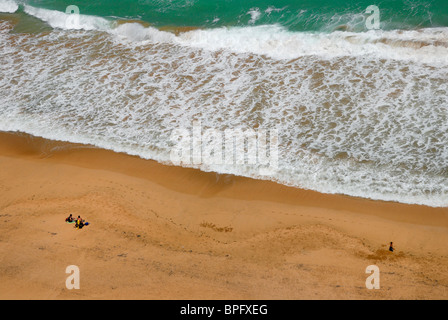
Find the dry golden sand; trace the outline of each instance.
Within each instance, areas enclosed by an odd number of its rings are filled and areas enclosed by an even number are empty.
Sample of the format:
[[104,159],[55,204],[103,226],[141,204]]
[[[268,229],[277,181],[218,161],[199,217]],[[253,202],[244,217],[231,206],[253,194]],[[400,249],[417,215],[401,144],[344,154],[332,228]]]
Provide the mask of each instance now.
[[[275,183],[168,166],[126,155],[89,147],[41,139],[22,134],[1,133],[0,138],[0,299],[222,299],[448,299],[448,209],[406,205],[360,199],[337,195],[327,195],[282,186]],[[81,290],[68,290],[65,286],[67,265],[76,265],[80,267]],[[380,290],[368,290],[365,286],[367,266],[373,264],[380,268]],[[84,218],[92,224],[79,231],[63,221],[71,212]],[[388,241],[393,241],[397,250],[394,254],[387,251]]]

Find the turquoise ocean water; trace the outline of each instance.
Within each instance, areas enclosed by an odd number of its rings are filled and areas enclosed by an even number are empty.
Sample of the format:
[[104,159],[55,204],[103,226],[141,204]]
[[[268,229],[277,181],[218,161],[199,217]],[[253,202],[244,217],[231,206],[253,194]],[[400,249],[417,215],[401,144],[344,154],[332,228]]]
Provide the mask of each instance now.
[[187,0],[122,0],[112,1],[108,0],[92,1],[87,0],[79,1],[55,1],[51,0],[35,1],[30,0],[25,2],[32,6],[54,10],[64,11],[70,5],[75,5],[79,7],[82,14],[99,16],[113,19],[117,17],[125,19],[140,19],[151,23],[156,26],[194,26],[204,28],[275,24],[281,25],[292,31],[325,31],[330,32],[341,26],[345,26],[354,31],[365,31],[363,13],[368,6],[375,5],[381,8],[382,29],[388,30],[397,29],[409,29],[448,26],[448,2],[444,0],[420,0],[414,1],[392,0],[373,1],[369,0],[356,1],[334,0],[307,0],[303,1],[291,0]]
[[[273,180],[283,184],[328,193],[338,193],[367,198],[442,207],[448,205],[448,5],[446,0],[392,1],[348,1],[188,0],[64,1],[0,0],[0,130],[25,132],[46,138],[89,144],[170,164],[170,153],[173,147],[172,132],[180,128],[191,129],[193,122],[200,122],[204,130],[211,129],[223,132],[227,129],[278,130],[278,170],[267,175],[260,175],[259,165],[246,163],[222,164],[214,163],[184,164],[201,170]],[[377,6],[380,14],[379,30],[371,30],[365,25],[371,15],[365,11],[371,5]],[[80,13],[78,21],[65,12],[70,5],[76,5]]]

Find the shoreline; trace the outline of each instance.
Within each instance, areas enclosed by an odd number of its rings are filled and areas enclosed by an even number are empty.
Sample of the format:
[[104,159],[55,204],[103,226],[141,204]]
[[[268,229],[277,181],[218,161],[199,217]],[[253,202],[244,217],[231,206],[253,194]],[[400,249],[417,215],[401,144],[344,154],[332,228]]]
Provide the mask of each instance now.
[[[448,247],[448,208],[437,208],[326,194],[284,186],[273,182],[229,175],[203,172],[197,169],[169,166],[137,157],[89,146],[48,140],[24,134],[2,132],[0,136],[0,193],[0,218],[4,218],[3,231],[0,240],[0,298],[61,299],[117,298],[124,299],[417,299],[448,299]],[[83,275],[81,290],[75,292],[65,289],[65,266],[78,263]],[[365,267],[375,263],[383,270],[382,290],[366,290],[365,285]],[[92,225],[76,231],[63,222],[68,212],[85,216]],[[391,240],[398,249],[392,254],[386,250]],[[98,270],[104,270],[114,284],[108,283],[106,275],[98,276]],[[46,221],[37,226],[32,219]],[[33,275],[38,269],[42,273],[40,278]]]
[[[332,209],[352,211],[359,213],[378,215],[383,218],[428,225],[448,227],[448,207],[432,207],[424,205],[403,203],[391,201],[376,200],[340,194],[327,194],[312,190],[308,190],[284,185],[270,180],[262,180],[229,174],[222,174],[214,172],[204,172],[199,169],[163,164],[154,160],[144,159],[136,156],[83,144],[51,140],[21,132],[4,132],[0,131],[1,155],[24,156],[39,158],[45,158],[49,161],[53,161],[86,168],[103,169],[149,180],[177,192],[197,195],[201,197],[208,197],[217,196],[231,198],[251,200],[259,200],[317,207],[326,207],[326,201],[332,201]],[[186,179],[193,183],[189,185],[182,185],[176,184],[176,179]],[[248,189],[269,189],[269,193],[262,195],[256,190],[247,194]],[[228,186],[236,184],[236,190],[226,190]],[[424,215],[431,215],[431,220],[427,219]]]

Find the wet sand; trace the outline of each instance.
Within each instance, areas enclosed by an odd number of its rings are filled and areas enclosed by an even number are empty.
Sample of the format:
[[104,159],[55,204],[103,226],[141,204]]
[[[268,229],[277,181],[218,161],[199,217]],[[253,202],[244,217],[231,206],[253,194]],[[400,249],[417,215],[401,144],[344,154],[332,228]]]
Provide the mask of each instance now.
[[[0,133],[0,299],[448,299],[448,209],[369,200],[339,195],[329,195],[283,186],[276,183],[165,165],[131,156],[88,146],[46,140],[23,134]],[[364,272],[368,265],[377,265],[380,270],[380,289],[368,290],[364,284],[368,275]],[[68,265],[77,265],[80,269],[80,290],[68,290],[65,285]],[[91,224],[79,230],[63,221],[70,213],[84,217]],[[396,250],[393,254],[387,250],[389,241],[394,241]]]

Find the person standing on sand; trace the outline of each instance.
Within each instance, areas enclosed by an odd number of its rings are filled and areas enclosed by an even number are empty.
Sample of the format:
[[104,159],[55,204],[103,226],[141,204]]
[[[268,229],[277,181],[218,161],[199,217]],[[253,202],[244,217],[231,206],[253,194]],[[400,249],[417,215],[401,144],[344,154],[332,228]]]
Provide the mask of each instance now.
[[389,251],[393,252],[394,250],[393,246],[393,242],[390,242],[390,244]]

